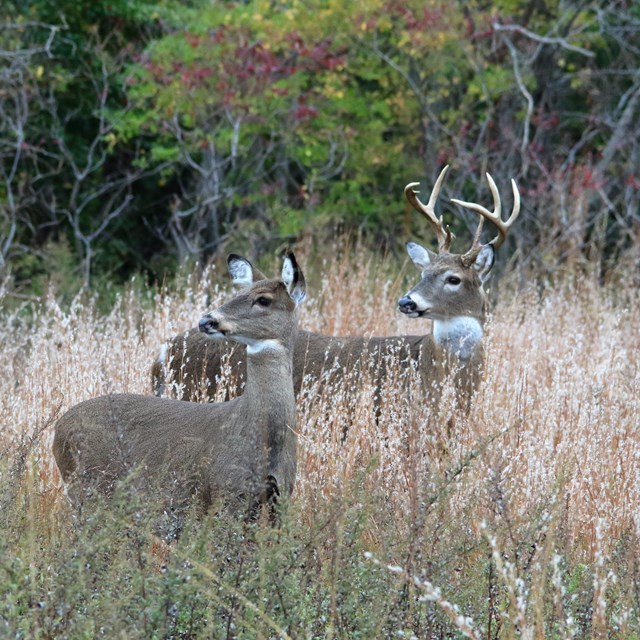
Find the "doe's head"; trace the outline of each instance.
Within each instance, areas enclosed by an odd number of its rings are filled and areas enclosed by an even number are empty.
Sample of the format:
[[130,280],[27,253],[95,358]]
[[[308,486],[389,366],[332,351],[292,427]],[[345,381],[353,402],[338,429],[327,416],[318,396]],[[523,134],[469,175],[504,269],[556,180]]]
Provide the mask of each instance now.
[[297,329],[297,305],[302,302],[306,294],[306,286],[304,276],[292,252],[288,252],[284,258],[281,277],[270,279],[253,267],[247,259],[236,254],[230,254],[227,260],[229,272],[234,283],[245,287],[240,293],[217,309],[205,315],[200,319],[199,326],[200,331],[215,339],[230,339],[247,345],[249,352],[256,352],[266,349],[276,349],[280,347],[291,348]]

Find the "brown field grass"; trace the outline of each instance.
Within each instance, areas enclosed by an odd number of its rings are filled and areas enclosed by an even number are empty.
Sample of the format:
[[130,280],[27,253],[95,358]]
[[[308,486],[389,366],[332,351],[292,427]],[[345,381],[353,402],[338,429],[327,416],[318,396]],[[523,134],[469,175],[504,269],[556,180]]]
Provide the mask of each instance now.
[[[385,389],[382,415],[375,422],[370,385],[363,379],[358,396],[346,396],[342,389],[308,389],[299,406],[299,476],[293,502],[298,526],[317,531],[319,513],[330,513],[332,535],[316,546],[328,573],[337,561],[332,543],[364,513],[358,549],[409,584],[448,615],[458,632],[476,638],[481,633],[457,614],[427,579],[444,576],[461,601],[489,551],[502,595],[502,627],[495,616],[493,631],[501,637],[572,637],[583,633],[563,607],[575,567],[588,567],[591,587],[582,628],[592,637],[636,637],[640,563],[637,544],[640,527],[640,296],[623,284],[599,285],[593,276],[586,275],[543,286],[535,283],[518,290],[506,276],[494,298],[485,341],[488,356],[484,380],[468,416],[451,414],[453,405],[446,393],[437,410],[419,403],[414,379],[408,398],[397,383]],[[4,477],[15,484],[14,500],[36,491],[40,499],[34,517],[48,522],[45,528],[55,538],[68,510],[50,448],[55,418],[80,400],[111,392],[150,393],[149,367],[163,338],[195,325],[203,311],[228,297],[227,275],[213,269],[181,286],[157,292],[154,304],[141,304],[138,287],[125,294],[106,316],[85,295],[68,309],[60,309],[53,293],[31,312],[6,312],[1,328],[0,391],[0,446],[7,464]],[[384,335],[429,332],[429,321],[408,319],[395,311],[396,300],[419,275],[396,260],[343,249],[324,262],[311,259],[303,247],[299,260],[306,269],[309,296],[301,308],[301,326],[326,333]],[[482,637],[493,637],[490,611],[482,627]],[[556,612],[552,636],[546,608]],[[448,562],[445,569],[433,569],[441,558]],[[20,546],[20,532],[9,532]],[[412,373],[398,371],[398,381]],[[393,544],[397,535],[407,544]],[[483,597],[492,600],[491,586]]]

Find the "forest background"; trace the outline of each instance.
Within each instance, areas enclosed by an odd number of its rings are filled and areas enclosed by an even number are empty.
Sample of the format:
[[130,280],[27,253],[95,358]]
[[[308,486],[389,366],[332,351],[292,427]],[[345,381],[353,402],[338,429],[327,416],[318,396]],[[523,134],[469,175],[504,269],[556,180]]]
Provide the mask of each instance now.
[[[70,296],[83,284],[123,283],[139,272],[160,281],[184,262],[202,264],[233,246],[253,257],[303,238],[356,230],[368,245],[394,252],[421,227],[402,202],[405,183],[422,180],[427,190],[444,163],[454,164],[444,195],[486,203],[491,202],[483,172],[490,171],[506,194],[510,177],[518,180],[525,210],[509,241],[518,261],[545,276],[577,261],[594,263],[602,276],[628,250],[636,268],[640,219],[640,5],[634,2],[569,2],[530,0],[451,2],[396,0],[250,2],[147,0],[22,0],[2,3],[0,34],[0,275],[12,298],[40,296],[52,278],[60,296]],[[465,236],[467,218],[443,211],[456,234]]]

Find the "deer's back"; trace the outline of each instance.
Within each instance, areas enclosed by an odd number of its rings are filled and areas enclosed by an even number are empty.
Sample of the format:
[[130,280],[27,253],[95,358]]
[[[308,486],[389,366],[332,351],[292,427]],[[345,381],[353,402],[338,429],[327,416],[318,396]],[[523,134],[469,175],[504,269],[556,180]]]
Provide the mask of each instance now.
[[[293,369],[294,390],[297,397],[302,389],[326,385],[344,384],[345,380],[356,390],[359,383],[366,380],[378,388],[386,381],[398,381],[410,367],[416,370],[426,397],[430,398],[437,393],[442,380],[453,374],[461,406],[469,407],[471,398],[481,379],[484,357],[481,344],[469,361],[462,363],[446,354],[443,349],[437,346],[431,335],[379,337],[335,337],[299,330],[294,348]],[[236,343],[209,339],[195,329],[173,339],[169,347],[164,364],[157,360],[152,369],[153,386],[156,393],[163,393],[167,381],[172,380],[182,386],[182,399],[196,401],[213,397],[221,383],[239,393],[246,378],[246,348]]]
[[[293,369],[294,390],[297,397],[305,381],[312,383],[316,381],[335,382],[347,372],[371,375],[377,380],[387,374],[388,367],[405,367],[423,357],[431,359],[430,336],[362,337],[340,337],[328,336],[299,330],[294,348]],[[152,383],[155,394],[160,395],[166,391],[167,382],[175,382],[182,390],[182,399],[195,401],[214,397],[221,382],[239,392],[246,377],[246,347],[227,341],[210,340],[195,329],[172,339],[164,358],[155,362],[152,368]]]
[[328,385],[347,382],[352,387],[366,380],[378,387],[389,376],[405,370],[412,364],[417,364],[420,352],[419,345],[424,337],[416,336],[373,337],[333,337],[303,332],[296,343],[294,355],[294,387],[299,394],[304,382]]
[[195,401],[214,398],[220,378],[224,376],[226,386],[239,390],[246,379],[246,346],[226,340],[214,340],[199,332],[198,328],[194,328],[171,339],[166,349],[154,363],[151,370],[153,392],[159,396],[167,392],[168,383],[174,383],[182,389],[182,399]]
[[236,410],[241,422],[242,405],[239,398],[226,403],[214,404],[185,403],[175,400],[129,394],[116,394],[92,399],[76,405],[61,417],[56,426],[53,451],[64,481],[94,486],[104,493],[111,493],[117,481],[136,471],[150,483],[156,483],[166,489],[176,489],[181,501],[199,490],[205,498],[215,492],[246,493],[247,478],[257,469],[255,444],[233,435],[232,421]]

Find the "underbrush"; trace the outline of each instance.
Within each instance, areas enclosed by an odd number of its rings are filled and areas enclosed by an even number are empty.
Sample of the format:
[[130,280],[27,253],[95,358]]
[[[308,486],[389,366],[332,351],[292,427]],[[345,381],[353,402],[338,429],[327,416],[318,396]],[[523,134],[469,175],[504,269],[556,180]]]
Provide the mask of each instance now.
[[[358,395],[339,388],[308,389],[299,402],[298,482],[274,529],[262,521],[248,524],[210,513],[201,520],[190,516],[179,541],[168,548],[154,537],[154,510],[148,498],[126,492],[109,504],[95,503],[78,513],[68,506],[50,449],[55,418],[80,400],[110,392],[150,392],[149,368],[163,338],[194,325],[205,308],[226,299],[225,279],[215,271],[175,291],[156,291],[154,305],[142,304],[132,292],[104,316],[86,298],[62,310],[51,295],[27,315],[7,311],[3,317],[0,371],[0,506],[3,515],[0,541],[1,637],[247,638],[264,637],[321,638],[454,638],[640,638],[640,511],[640,374],[638,370],[640,303],[634,290],[588,281],[516,293],[504,282],[486,336],[487,368],[469,415],[459,415],[446,389],[437,408],[422,403],[411,372],[404,371],[385,389],[381,414],[376,420],[371,386],[362,378]],[[393,264],[365,255],[356,260],[344,253],[321,267],[306,272],[311,297],[301,308],[301,326],[327,333],[384,335],[429,332],[428,323],[394,314],[395,300],[406,291]]]

